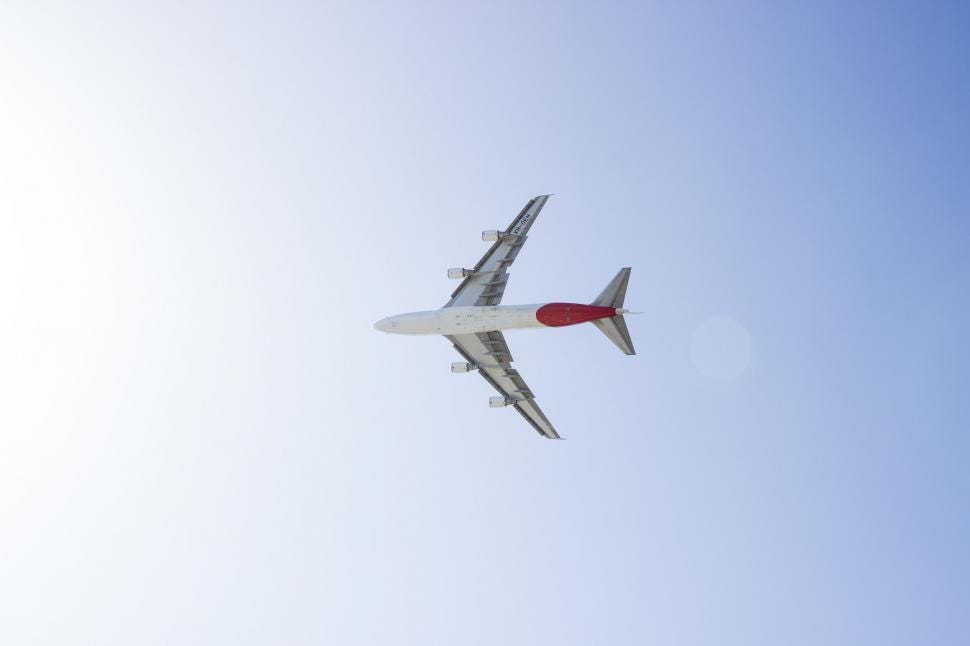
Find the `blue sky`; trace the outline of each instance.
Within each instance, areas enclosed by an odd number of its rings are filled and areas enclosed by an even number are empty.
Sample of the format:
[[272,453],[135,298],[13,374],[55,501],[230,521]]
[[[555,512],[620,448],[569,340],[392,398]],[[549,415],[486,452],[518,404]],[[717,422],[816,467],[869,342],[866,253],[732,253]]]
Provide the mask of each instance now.
[[[969,12],[957,3],[912,3],[606,3],[407,3],[6,5],[0,12],[0,393],[0,642],[36,644],[587,643],[740,644],[962,644],[970,630],[967,403],[970,167]],[[473,264],[485,249],[478,232],[505,226],[531,195],[552,194],[512,272],[505,302],[590,301],[622,265],[634,267],[627,306],[645,313],[629,321],[639,355],[625,358],[593,326],[507,333],[516,363],[566,442],[544,442],[511,411],[488,409],[489,387],[476,377],[449,373],[455,354],[444,339],[383,336],[370,326],[382,316],[443,305],[453,287],[444,270]],[[699,340],[713,322],[735,323],[751,342],[741,374],[715,380],[706,362],[724,359]]]

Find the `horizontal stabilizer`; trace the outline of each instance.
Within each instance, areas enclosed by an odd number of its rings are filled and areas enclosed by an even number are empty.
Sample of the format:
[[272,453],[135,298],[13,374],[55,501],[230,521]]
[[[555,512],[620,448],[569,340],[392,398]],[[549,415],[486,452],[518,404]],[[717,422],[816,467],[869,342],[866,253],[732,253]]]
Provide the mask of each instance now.
[[594,325],[601,331],[622,351],[628,355],[636,355],[624,318],[621,314],[613,317],[604,319],[600,319],[593,321]]
[[623,306],[631,271],[631,268],[627,267],[621,269],[607,286],[593,302],[592,305],[597,306],[610,307],[619,308]]

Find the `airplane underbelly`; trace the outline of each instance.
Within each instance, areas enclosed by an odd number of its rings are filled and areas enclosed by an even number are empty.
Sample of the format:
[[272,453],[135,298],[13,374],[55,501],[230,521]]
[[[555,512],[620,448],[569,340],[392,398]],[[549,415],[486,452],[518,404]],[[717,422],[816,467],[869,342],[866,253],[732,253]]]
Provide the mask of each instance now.
[[473,306],[445,308],[439,310],[409,313],[383,319],[374,325],[379,329],[388,333],[427,335],[457,335],[526,328],[567,326],[614,316],[615,308],[566,303],[550,303],[539,305],[502,306]]
[[480,319],[480,331],[484,332],[511,329],[538,327],[542,326],[535,317],[536,306],[498,306],[493,308],[487,308]]
[[497,330],[501,329],[502,320],[497,313],[497,308],[488,308],[480,317],[478,321],[479,331],[484,332]]
[[536,306],[492,306],[490,307],[470,307],[448,308],[439,311],[436,326],[438,334],[449,335],[476,333],[518,328],[541,327],[535,316]]
[[495,330],[500,323],[494,312],[489,312],[484,308],[448,308],[439,312],[437,323],[437,333],[445,335],[472,334]]

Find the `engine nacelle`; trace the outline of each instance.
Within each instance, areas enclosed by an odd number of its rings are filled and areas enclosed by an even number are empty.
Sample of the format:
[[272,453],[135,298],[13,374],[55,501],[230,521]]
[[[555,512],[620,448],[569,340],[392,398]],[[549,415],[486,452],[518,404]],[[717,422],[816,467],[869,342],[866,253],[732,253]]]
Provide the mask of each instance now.
[[487,230],[482,232],[482,240],[484,241],[493,242],[497,241],[501,238],[502,234],[499,230]]
[[514,403],[516,400],[506,397],[499,396],[489,397],[489,406],[493,408],[499,408],[508,406]]
[[451,364],[451,373],[466,373],[470,371],[477,370],[478,366],[474,364],[470,363],[462,362],[455,362]]
[[461,279],[471,275],[474,273],[473,270],[462,268],[449,268],[447,271],[448,279]]

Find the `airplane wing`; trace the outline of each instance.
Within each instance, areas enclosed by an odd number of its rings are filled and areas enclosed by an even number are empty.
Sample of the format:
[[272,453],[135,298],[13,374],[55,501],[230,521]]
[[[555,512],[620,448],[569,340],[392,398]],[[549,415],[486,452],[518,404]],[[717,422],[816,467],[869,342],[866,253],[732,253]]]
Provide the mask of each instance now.
[[502,395],[508,399],[515,400],[511,405],[522,415],[537,432],[549,439],[561,439],[555,429],[535,402],[533,393],[515,368],[511,368],[512,358],[503,334],[499,331],[483,333],[455,335],[446,337],[467,362],[478,366],[478,372]]
[[454,292],[444,307],[461,306],[483,306],[498,305],[501,301],[508,278],[507,269],[513,262],[527,239],[527,233],[550,196],[544,195],[531,199],[516,217],[505,231],[501,232],[498,239]]

